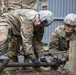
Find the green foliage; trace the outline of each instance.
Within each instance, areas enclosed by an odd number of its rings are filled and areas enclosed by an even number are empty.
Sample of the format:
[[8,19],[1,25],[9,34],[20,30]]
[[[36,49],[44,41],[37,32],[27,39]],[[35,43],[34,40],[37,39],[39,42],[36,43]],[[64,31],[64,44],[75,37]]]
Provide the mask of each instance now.
[[10,75],[10,73],[11,72],[7,71],[6,70],[5,75]]

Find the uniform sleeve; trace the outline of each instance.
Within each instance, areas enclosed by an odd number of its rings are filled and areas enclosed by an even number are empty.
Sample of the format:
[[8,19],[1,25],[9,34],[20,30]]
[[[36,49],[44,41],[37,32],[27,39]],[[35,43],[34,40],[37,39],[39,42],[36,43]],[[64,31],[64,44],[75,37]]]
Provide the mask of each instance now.
[[4,3],[4,1],[0,2],[0,15],[6,12],[7,12],[7,8]]
[[33,29],[32,21],[26,19],[25,16],[20,16],[21,30],[20,32],[21,34],[22,39],[23,49],[26,55],[28,54],[32,54],[33,52],[33,42],[32,44],[33,35],[34,27]]
[[43,37],[44,31],[44,27],[35,27],[34,30],[34,38],[37,42],[41,42],[41,41]]
[[56,30],[52,33],[50,41],[50,46],[49,47],[51,51],[55,51],[58,50],[59,46],[59,40],[57,30],[55,29]]
[[43,45],[42,40],[44,32],[44,27],[35,27],[34,30],[34,36],[33,41],[35,45],[34,46],[35,50],[39,53],[39,52],[43,52],[44,50],[43,49],[44,43]]

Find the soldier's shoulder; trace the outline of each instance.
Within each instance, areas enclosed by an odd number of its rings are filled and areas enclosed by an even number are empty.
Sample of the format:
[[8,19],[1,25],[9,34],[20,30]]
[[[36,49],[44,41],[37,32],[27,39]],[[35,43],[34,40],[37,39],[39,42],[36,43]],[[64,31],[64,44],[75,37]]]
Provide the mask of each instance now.
[[64,30],[64,25],[60,26],[59,26],[54,30],[59,31]]
[[57,35],[61,34],[64,30],[64,25],[60,26],[58,26],[53,33]]
[[33,18],[38,12],[34,10],[28,9],[22,9],[19,14],[20,15],[24,16],[22,17],[27,17],[29,19]]

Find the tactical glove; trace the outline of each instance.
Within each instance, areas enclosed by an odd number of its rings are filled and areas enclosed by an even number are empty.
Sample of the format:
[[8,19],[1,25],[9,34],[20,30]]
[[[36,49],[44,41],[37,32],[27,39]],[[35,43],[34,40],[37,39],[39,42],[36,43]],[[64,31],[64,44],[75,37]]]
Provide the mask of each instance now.
[[54,59],[52,62],[53,62],[59,66],[59,65],[63,63],[63,61],[61,59],[55,58]]
[[[47,59],[44,57],[39,60],[44,63],[48,63]],[[49,66],[45,66],[43,67],[47,67]]]
[[38,59],[36,58],[34,59],[32,59],[32,61],[35,65],[35,69],[36,68],[40,67],[40,63]]
[[62,62],[61,60],[57,58],[53,58],[52,62],[55,64],[51,65],[51,67],[55,70],[57,70],[60,65]]
[[47,61],[45,57],[43,58],[41,58],[40,61],[43,62],[47,63]]

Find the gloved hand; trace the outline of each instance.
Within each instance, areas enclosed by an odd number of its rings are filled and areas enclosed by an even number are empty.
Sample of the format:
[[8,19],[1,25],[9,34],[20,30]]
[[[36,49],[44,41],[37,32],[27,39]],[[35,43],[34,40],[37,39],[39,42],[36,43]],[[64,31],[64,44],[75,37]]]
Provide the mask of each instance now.
[[[48,63],[47,59],[44,57],[39,60],[44,63]],[[45,66],[43,67],[47,67],[49,66]]]
[[64,61],[68,61],[69,60],[69,56],[67,55],[63,57]]
[[3,59],[0,59],[0,62],[3,62]]
[[47,63],[47,61],[45,57],[43,58],[41,58],[40,61],[43,62]]
[[58,65],[62,64],[64,62],[60,59],[56,58],[53,59],[55,60],[51,61]]
[[60,59],[56,58],[55,58],[51,61],[55,64],[51,66],[52,68],[56,70],[56,68],[57,70],[60,65],[61,64],[64,62]]
[[40,63],[38,59],[36,58],[34,59],[32,59],[32,61],[35,65],[35,69],[36,68],[40,67]]

